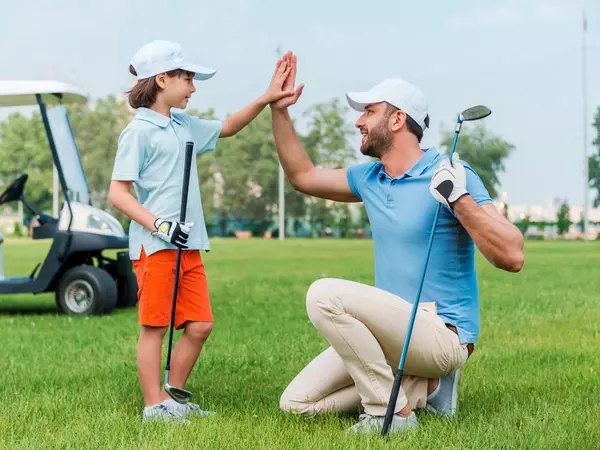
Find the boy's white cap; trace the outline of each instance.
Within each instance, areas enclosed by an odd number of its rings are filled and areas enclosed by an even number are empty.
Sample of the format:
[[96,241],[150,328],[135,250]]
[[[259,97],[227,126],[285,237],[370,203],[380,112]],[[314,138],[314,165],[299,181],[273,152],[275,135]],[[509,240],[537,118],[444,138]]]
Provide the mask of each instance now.
[[130,63],[136,71],[138,80],[149,78],[168,71],[180,69],[196,73],[194,78],[198,80],[206,80],[212,77],[216,72],[216,70],[193,63],[187,56],[180,45],[173,42],[162,40],[155,40],[140,48],[135,54]]
[[428,107],[427,102],[420,89],[408,82],[400,78],[390,78],[384,80],[365,92],[346,92],[347,99],[351,107],[358,111],[362,111],[367,104],[386,102],[405,112],[409,116],[424,130],[427,126],[426,121],[428,114]]

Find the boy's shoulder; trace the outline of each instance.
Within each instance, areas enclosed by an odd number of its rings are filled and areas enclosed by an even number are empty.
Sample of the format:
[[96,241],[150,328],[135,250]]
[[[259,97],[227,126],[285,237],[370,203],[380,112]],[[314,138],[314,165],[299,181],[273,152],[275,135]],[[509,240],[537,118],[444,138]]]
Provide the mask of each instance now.
[[187,125],[198,126],[206,125],[212,122],[216,122],[219,120],[204,119],[197,116],[193,115],[183,112],[171,112],[173,119],[183,124]]
[[130,135],[142,135],[147,134],[152,132],[155,126],[148,122],[134,117],[126,126],[121,132],[121,136]]

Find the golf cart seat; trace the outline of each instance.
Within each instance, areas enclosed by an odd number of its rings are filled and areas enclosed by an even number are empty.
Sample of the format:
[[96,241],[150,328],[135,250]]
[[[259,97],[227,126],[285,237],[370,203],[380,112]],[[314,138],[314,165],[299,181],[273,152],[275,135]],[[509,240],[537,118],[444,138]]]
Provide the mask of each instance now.
[[59,223],[58,219],[47,214],[41,213],[34,220],[32,230],[32,237],[34,240],[39,239],[47,239],[54,238],[57,232]]
[[58,219],[46,214],[40,212],[32,203],[28,201],[24,195],[25,186],[28,178],[28,174],[23,174],[13,181],[0,196],[0,205],[16,201],[20,201],[33,213],[33,239],[45,239],[54,237],[58,228]]

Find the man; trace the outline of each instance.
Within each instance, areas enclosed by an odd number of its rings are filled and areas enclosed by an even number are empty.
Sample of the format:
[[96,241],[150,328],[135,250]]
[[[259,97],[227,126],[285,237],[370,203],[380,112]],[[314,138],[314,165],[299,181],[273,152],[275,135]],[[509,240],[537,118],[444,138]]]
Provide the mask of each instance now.
[[[350,431],[365,433],[381,431],[392,386],[427,250],[429,236],[438,201],[444,205],[440,214],[405,365],[405,373],[390,431],[399,432],[415,428],[418,422],[412,409],[425,408],[450,418],[457,410],[457,392],[460,369],[473,351],[479,332],[479,300],[474,258],[476,246],[495,267],[517,273],[524,263],[522,234],[496,210],[482,182],[475,172],[455,154],[452,164],[434,148],[420,149],[420,141],[429,121],[426,101],[420,90],[402,79],[387,79],[367,92],[346,94],[350,107],[363,113],[355,124],[362,134],[361,153],[379,160],[337,170],[316,168],[303,149],[295,133],[287,108],[296,103],[302,92],[303,84],[295,90],[295,95],[271,104],[273,131],[279,157],[288,179],[295,189],[306,194],[341,202],[364,202],[373,232],[375,268],[375,287],[338,279],[321,279],[311,284],[306,297],[309,319],[331,345],[301,371],[283,393],[280,403],[283,410],[309,415],[331,411],[365,411]],[[295,89],[296,56],[288,52],[284,58],[292,63],[292,71],[282,89],[288,91]],[[444,198],[435,188],[449,178],[453,184],[453,190]]]

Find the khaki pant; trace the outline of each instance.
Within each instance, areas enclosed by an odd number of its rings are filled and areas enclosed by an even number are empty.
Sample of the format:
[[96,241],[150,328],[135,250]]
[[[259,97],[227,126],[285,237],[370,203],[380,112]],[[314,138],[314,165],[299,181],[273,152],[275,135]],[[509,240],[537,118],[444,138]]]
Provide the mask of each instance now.
[[[412,305],[399,297],[371,286],[339,279],[321,279],[312,284],[307,293],[307,313],[313,324],[331,345],[306,366],[289,385],[281,397],[280,404],[282,410],[310,415],[326,412],[364,412],[381,417],[385,414],[408,326]],[[443,376],[462,366],[468,358],[467,344],[460,344],[458,336],[447,328],[442,320],[436,313],[435,303],[420,303],[416,316],[405,362],[403,378],[396,405],[396,413],[409,403],[411,408],[423,408],[426,404],[428,379]]]

